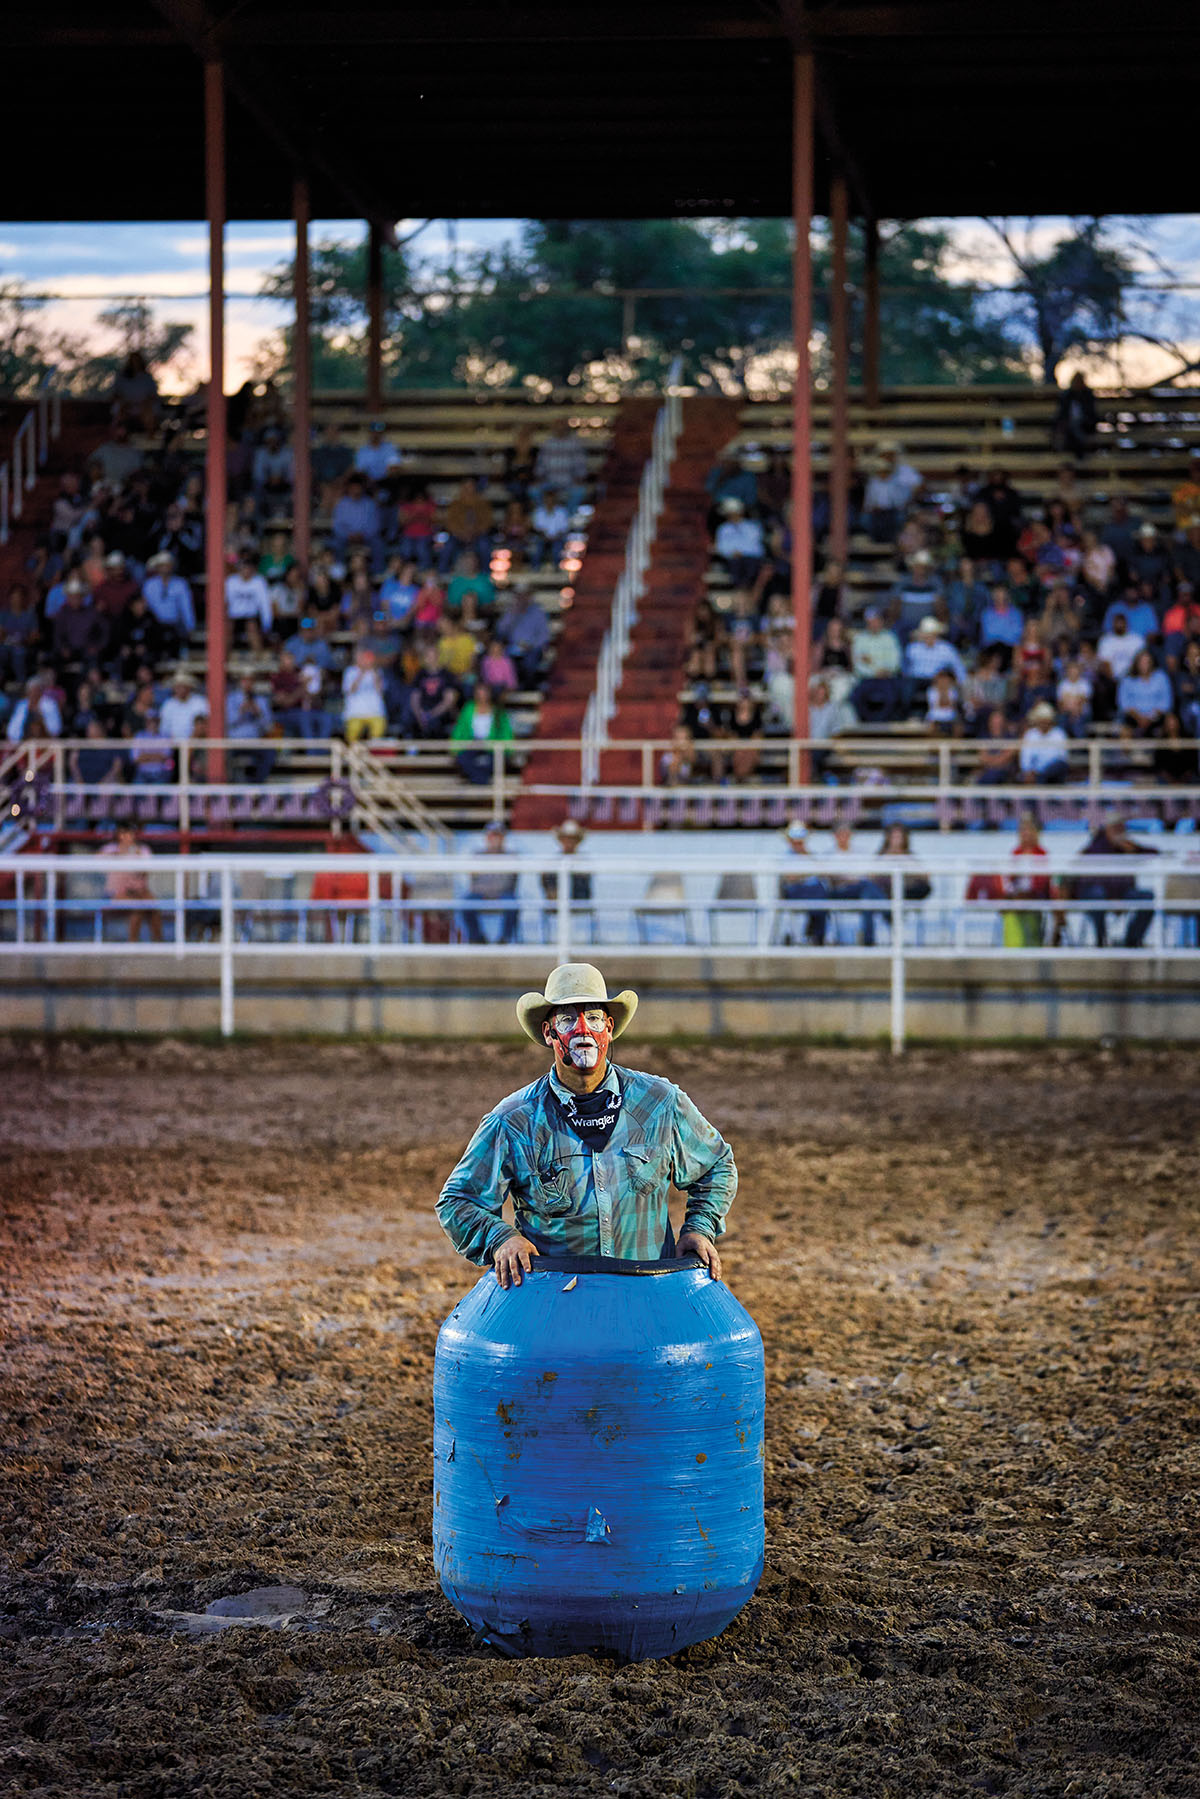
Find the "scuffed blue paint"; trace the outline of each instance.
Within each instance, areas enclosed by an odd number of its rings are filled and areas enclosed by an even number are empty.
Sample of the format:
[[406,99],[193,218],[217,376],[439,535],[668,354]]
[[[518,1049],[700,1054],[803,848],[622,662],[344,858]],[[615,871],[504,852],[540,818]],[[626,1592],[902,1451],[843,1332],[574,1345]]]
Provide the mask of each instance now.
[[521,1287],[504,1291],[488,1273],[441,1326],[435,1369],[435,1562],[444,1593],[486,1642],[513,1655],[561,1655],[595,1651],[634,1661],[667,1655],[722,1632],[753,1593],[763,1566],[764,1368],[759,1329],[728,1288],[695,1265],[676,1264],[651,1276],[610,1272],[601,1258],[569,1261],[579,1285],[564,1289],[562,1265],[541,1257]]

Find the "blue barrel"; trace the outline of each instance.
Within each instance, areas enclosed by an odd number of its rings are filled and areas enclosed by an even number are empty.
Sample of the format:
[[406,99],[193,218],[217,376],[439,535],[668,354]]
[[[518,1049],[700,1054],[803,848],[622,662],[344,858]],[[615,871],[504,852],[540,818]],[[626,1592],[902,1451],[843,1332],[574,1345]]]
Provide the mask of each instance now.
[[696,1260],[642,1262],[596,1257],[540,1257],[520,1288],[502,1289],[490,1272],[454,1310],[438,1334],[435,1379],[433,1550],[443,1592],[486,1643],[516,1656],[600,1652],[631,1661],[664,1656],[722,1632],[753,1594],[763,1567],[764,1364],[761,1338],[754,1321],[725,1285],[712,1280]]

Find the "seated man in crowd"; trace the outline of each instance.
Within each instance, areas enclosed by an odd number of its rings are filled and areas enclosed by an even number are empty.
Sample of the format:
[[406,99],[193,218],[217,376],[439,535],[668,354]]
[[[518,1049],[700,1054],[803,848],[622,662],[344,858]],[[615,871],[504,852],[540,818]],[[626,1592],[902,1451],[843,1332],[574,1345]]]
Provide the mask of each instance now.
[[879,443],[864,494],[864,506],[869,534],[875,543],[895,543],[907,509],[922,487],[924,479],[915,468],[904,462],[901,444],[894,440],[884,440]]
[[569,513],[577,509],[586,497],[588,473],[586,448],[564,418],[539,446],[534,467],[534,485],[530,490],[533,497],[538,498],[554,493],[562,496]]
[[851,666],[857,681],[851,695],[851,701],[860,720],[865,723],[888,723],[899,717],[902,711],[902,651],[897,635],[886,625],[881,607],[869,605],[864,615],[864,627],[854,632],[851,641]]
[[537,685],[544,656],[550,641],[550,628],[545,612],[533,594],[528,582],[516,581],[513,585],[510,602],[496,624],[495,634],[510,654],[516,666],[522,687],[531,688]]
[[966,683],[966,670],[958,651],[945,640],[942,625],[935,617],[927,616],[917,627],[904,652],[905,711],[924,710],[927,687],[941,670],[948,670],[960,692]]
[[[464,931],[468,942],[478,944],[489,941],[484,926],[489,918],[498,921],[497,942],[504,944],[518,941],[519,909],[517,900],[518,878],[516,872],[478,870],[471,876],[462,913]],[[506,842],[506,833],[503,821],[493,820],[488,824],[480,854],[501,856],[512,853]]]

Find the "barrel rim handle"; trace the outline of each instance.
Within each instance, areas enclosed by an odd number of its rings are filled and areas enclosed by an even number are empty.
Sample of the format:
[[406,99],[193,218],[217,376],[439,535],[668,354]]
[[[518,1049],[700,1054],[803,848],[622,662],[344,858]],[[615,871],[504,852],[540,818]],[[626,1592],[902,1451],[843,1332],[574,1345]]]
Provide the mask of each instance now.
[[531,1272],[550,1274],[644,1275],[655,1276],[695,1271],[705,1266],[695,1255],[666,1259],[642,1260],[607,1256],[547,1255],[540,1254],[532,1259]]

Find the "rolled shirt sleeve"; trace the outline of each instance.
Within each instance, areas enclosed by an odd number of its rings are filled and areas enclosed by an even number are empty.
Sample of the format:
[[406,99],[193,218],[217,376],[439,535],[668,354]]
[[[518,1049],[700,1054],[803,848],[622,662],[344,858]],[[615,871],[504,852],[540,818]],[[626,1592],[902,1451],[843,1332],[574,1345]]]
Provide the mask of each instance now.
[[439,1221],[458,1253],[480,1267],[490,1267],[496,1247],[517,1233],[502,1220],[503,1203],[511,1196],[514,1173],[504,1118],[490,1112],[480,1123],[464,1153],[446,1181],[436,1207]]
[[738,1175],[731,1147],[685,1093],[677,1088],[671,1147],[673,1184],[688,1197],[683,1229],[696,1232],[712,1240],[724,1233],[726,1215],[737,1192]]

